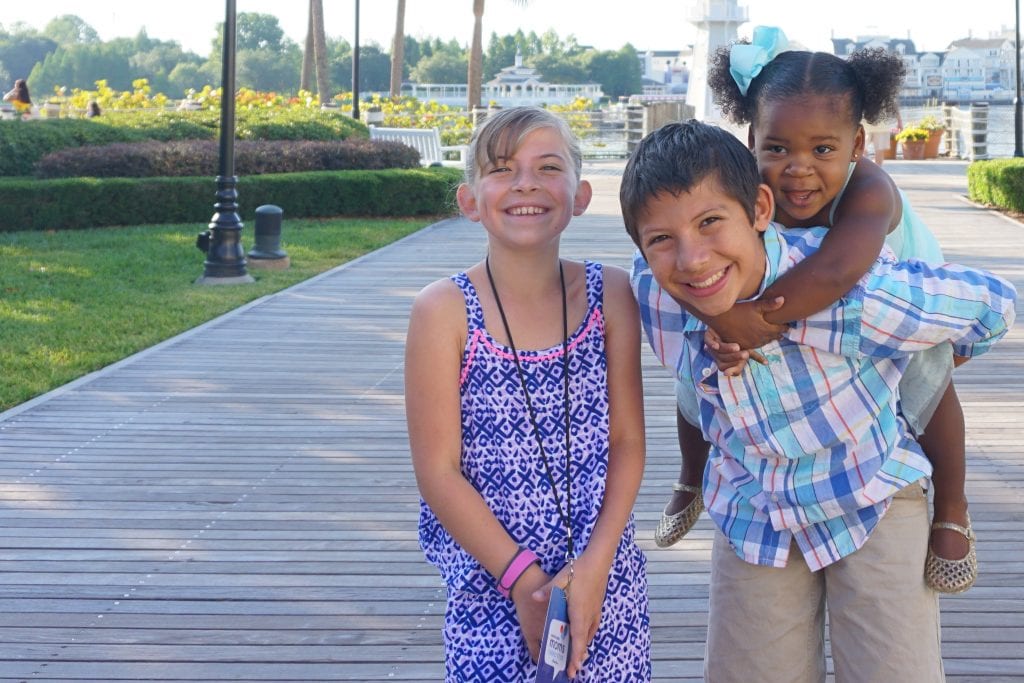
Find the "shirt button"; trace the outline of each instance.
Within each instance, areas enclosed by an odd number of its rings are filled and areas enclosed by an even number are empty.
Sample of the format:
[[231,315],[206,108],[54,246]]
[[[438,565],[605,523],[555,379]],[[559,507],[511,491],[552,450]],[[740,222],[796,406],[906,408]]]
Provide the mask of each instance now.
[[779,497],[777,494],[773,493],[770,497],[773,502],[779,502]]
[[713,372],[714,371],[710,368],[704,368],[702,371],[702,376],[706,378],[706,377],[710,376]]

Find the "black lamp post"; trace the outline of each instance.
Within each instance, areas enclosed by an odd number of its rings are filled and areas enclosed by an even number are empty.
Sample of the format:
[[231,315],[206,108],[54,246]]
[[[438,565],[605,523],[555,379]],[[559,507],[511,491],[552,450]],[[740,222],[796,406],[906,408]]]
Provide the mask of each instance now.
[[359,54],[360,50],[359,31],[359,22],[360,4],[359,0],[355,0],[355,21],[354,40],[352,70],[352,96],[353,100],[352,117],[357,120],[360,119],[359,102]]
[[1014,105],[1015,139],[1014,157],[1024,157],[1024,102],[1022,102],[1021,90],[1022,86],[1021,63],[1020,11],[1020,0],[1015,0],[1015,84],[1016,84]]
[[247,273],[244,253],[241,242],[242,223],[238,212],[236,179],[234,167],[235,97],[236,9],[236,0],[226,0],[222,58],[222,83],[219,160],[215,211],[208,229],[197,237],[197,247],[208,255],[204,263],[204,274],[196,282],[202,284],[231,284],[255,281]]

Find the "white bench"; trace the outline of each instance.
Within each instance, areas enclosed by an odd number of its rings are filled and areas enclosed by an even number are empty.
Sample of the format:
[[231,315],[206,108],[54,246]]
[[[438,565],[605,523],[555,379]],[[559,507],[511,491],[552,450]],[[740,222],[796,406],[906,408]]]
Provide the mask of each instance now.
[[[421,165],[426,166],[442,166],[464,168],[468,145],[442,146],[438,128],[423,129],[417,128],[390,128],[369,126],[371,139],[396,141],[414,148],[419,152]],[[444,159],[445,152],[458,152],[458,159]]]

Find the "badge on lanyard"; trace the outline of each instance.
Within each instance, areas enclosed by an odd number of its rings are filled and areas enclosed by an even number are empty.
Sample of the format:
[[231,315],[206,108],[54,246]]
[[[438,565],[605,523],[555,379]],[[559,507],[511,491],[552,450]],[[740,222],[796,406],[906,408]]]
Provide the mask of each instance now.
[[570,638],[568,618],[568,606],[565,592],[556,586],[551,591],[539,656],[536,683],[569,683],[567,670],[570,648]]

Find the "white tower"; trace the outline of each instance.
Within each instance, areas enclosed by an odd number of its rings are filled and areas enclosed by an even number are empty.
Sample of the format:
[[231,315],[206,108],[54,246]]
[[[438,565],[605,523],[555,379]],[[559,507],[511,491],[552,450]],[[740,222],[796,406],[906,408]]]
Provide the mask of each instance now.
[[731,44],[737,39],[739,25],[748,22],[747,10],[738,6],[737,0],[690,0],[692,5],[689,14],[688,21],[698,27],[687,94],[686,102],[694,107],[695,111],[694,117],[700,120],[716,123],[722,120],[721,112],[713,102],[711,94],[707,86],[708,60],[718,47]]

